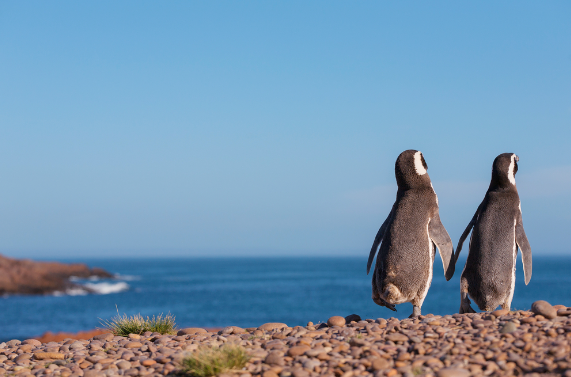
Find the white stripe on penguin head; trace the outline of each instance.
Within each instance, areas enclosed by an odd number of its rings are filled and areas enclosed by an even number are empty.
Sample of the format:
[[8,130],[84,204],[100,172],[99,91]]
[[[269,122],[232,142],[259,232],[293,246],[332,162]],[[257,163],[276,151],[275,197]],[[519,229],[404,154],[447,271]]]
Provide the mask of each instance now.
[[516,185],[516,183],[514,173],[514,161],[516,157],[516,156],[514,153],[511,157],[511,161],[508,170],[508,178],[511,184]]
[[421,156],[421,152],[419,151],[417,151],[414,156],[414,164],[416,172],[418,175],[422,175],[426,174],[427,171],[424,167],[422,163]]

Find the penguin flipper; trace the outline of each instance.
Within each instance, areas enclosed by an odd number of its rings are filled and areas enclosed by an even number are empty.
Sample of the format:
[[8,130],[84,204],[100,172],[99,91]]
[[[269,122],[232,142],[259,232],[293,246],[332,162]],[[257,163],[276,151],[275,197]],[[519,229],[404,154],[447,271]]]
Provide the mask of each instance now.
[[515,228],[515,236],[517,245],[520,249],[522,253],[522,259],[524,272],[525,284],[527,285],[531,279],[532,271],[532,259],[531,248],[523,227],[521,211],[518,211]]
[[479,213],[481,209],[484,202],[482,202],[477,209],[473,217],[461,236],[457,246],[455,255],[454,259],[454,263],[456,263],[462,248],[463,243],[472,229],[479,215]]
[[445,277],[447,281],[451,279],[455,271],[455,266],[454,251],[452,241],[448,233],[440,220],[438,210],[433,218],[430,220],[428,228],[429,237],[438,248],[443,264]]
[[394,209],[394,205],[393,208],[381,226],[376,236],[370,252],[367,264],[367,274],[369,274],[371,266],[377,251],[382,241],[387,227],[390,221]]

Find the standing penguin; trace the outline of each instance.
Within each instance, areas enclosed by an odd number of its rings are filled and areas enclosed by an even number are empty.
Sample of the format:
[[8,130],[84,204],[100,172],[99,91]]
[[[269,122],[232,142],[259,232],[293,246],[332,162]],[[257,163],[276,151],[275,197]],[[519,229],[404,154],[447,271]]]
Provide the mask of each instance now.
[[438,200],[427,172],[427,165],[420,151],[408,150],[400,154],[395,164],[395,172],[398,189],[396,199],[391,211],[377,233],[369,255],[367,270],[368,274],[377,250],[379,251],[372,279],[372,298],[375,303],[395,311],[394,305],[409,302],[413,303],[413,312],[410,317],[418,317],[421,313],[421,307],[432,281],[433,267],[436,246],[443,262],[446,280],[450,279],[454,272],[454,254],[452,242],[439,217]]
[[473,226],[467,260],[461,276],[461,298],[460,313],[473,313],[468,294],[472,298],[481,310],[492,311],[499,305],[504,309],[509,309],[513,297],[515,282],[515,270],[518,245],[521,250],[526,285],[530,282],[532,271],[532,260],[531,249],[523,227],[520,201],[515,180],[519,158],[514,153],[503,153],[496,157],[493,163],[491,182],[484,198],[460,239],[458,245],[455,257],[456,262],[461,251],[462,245]]

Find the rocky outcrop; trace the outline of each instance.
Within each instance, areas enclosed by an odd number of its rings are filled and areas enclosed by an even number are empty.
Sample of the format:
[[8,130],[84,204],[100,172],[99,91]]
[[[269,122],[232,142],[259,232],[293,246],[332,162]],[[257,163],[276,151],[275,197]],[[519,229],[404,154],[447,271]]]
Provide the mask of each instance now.
[[72,264],[67,264],[56,262],[41,262],[24,259],[24,260],[8,258],[0,255],[0,295],[9,294],[47,294],[59,291],[63,292],[72,288],[78,287],[78,285],[70,281],[70,277],[86,278],[94,276],[105,278],[109,278],[113,276],[103,269],[97,268],[89,268],[87,265],[78,263]]

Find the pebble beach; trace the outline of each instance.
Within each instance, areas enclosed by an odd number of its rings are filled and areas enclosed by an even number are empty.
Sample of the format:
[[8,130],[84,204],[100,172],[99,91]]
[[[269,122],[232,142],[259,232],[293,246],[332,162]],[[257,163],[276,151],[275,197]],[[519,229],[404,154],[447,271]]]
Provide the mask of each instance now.
[[201,347],[218,346],[228,343],[243,345],[251,358],[242,370],[234,371],[230,374],[237,377],[295,377],[412,376],[571,376],[571,308],[539,301],[534,303],[531,311],[514,311],[500,310],[490,313],[457,314],[441,316],[426,314],[414,319],[379,318],[363,320],[357,315],[331,317],[324,323],[292,327],[282,323],[267,323],[255,328],[226,327],[215,333],[198,327],[181,329],[176,335],[162,335],[158,333],[131,334],[127,338],[109,333],[97,335],[88,340],[69,339],[58,342],[42,343],[36,339],[16,340],[0,343],[0,375],[35,376],[68,376],[100,377],[117,375],[132,376],[160,376],[180,374],[182,359]]

